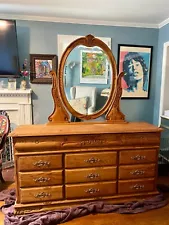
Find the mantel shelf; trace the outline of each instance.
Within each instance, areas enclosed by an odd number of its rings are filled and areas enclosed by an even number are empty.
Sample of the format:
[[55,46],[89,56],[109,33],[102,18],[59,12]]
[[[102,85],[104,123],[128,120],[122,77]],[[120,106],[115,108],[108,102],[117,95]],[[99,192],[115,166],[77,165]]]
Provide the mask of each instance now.
[[24,90],[20,89],[12,90],[4,89],[0,89],[0,94],[28,94],[32,93],[32,89],[28,89]]

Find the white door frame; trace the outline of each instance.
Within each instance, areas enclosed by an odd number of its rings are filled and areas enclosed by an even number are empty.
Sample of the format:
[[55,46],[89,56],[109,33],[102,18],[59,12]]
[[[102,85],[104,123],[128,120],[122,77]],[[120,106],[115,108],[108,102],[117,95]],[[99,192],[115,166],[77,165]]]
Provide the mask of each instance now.
[[166,75],[166,71],[167,55],[167,50],[169,47],[169,41],[167,42],[165,42],[163,46],[163,56],[162,67],[162,71],[161,86],[160,102],[159,117],[158,126],[162,125],[161,124],[161,116],[163,112],[163,108],[164,94],[165,81]]

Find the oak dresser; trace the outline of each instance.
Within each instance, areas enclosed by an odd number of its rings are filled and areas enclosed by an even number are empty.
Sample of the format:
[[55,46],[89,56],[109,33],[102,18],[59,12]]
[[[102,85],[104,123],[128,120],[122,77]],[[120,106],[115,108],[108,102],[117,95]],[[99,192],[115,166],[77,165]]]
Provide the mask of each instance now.
[[60,207],[69,206],[96,200],[102,200],[112,202],[122,202],[130,200],[128,199],[141,198],[157,194],[156,185],[157,174],[158,154],[161,129],[153,125],[142,122],[136,123],[119,124],[100,123],[96,124],[88,123],[72,123],[52,125],[26,125],[20,126],[13,131],[11,135],[13,138],[15,166],[15,178],[16,182],[17,198],[15,206],[15,214],[29,213],[37,211],[50,210]]

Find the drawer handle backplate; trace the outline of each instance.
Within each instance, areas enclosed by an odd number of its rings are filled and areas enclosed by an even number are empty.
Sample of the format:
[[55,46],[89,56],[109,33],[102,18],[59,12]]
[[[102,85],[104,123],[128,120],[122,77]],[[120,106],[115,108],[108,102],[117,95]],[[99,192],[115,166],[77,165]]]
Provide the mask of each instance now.
[[32,180],[36,181],[34,182],[44,183],[49,181],[50,179],[51,178],[40,177]]
[[46,167],[50,165],[50,162],[48,161],[44,161],[40,160],[32,164],[35,166],[40,167],[45,167],[46,165]]
[[34,195],[35,198],[43,198],[51,196],[51,194],[49,193],[44,192],[40,192],[40,193]]
[[146,159],[146,156],[135,155],[137,156],[132,156],[131,159],[133,160],[137,160],[138,161]]
[[133,186],[131,186],[131,189],[139,190],[144,189],[144,185],[141,185],[137,184]]
[[85,160],[84,161],[91,164],[96,163],[102,161],[100,159],[92,157],[92,158]]
[[95,174],[91,173],[92,174],[87,175],[87,178],[91,179],[95,179],[99,177],[100,175],[99,174]]
[[99,192],[101,191],[99,189],[91,188],[90,188],[84,191],[87,193],[92,194]]
[[130,174],[138,176],[139,175],[144,175],[145,173],[145,171],[143,170],[134,170],[136,171],[131,171]]

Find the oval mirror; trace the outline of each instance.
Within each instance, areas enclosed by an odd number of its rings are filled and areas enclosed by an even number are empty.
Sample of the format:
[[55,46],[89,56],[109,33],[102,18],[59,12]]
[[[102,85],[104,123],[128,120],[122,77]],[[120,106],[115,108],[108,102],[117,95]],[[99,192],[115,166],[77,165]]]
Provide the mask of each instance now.
[[117,75],[115,61],[112,55],[111,51],[107,45],[100,40],[90,35],[83,38],[78,39],[71,43],[65,51],[62,56],[60,65],[59,70],[59,90],[63,101],[66,107],[71,114],[76,117],[87,120],[96,118],[106,112],[110,105],[113,94],[115,81]]
[[112,78],[111,80],[112,69],[107,55],[101,48],[97,47],[87,47],[80,45],[73,49],[68,56],[64,68],[64,89],[66,96],[67,100],[74,110],[79,113],[85,115],[91,115],[102,109],[106,103],[108,99],[111,88]]

